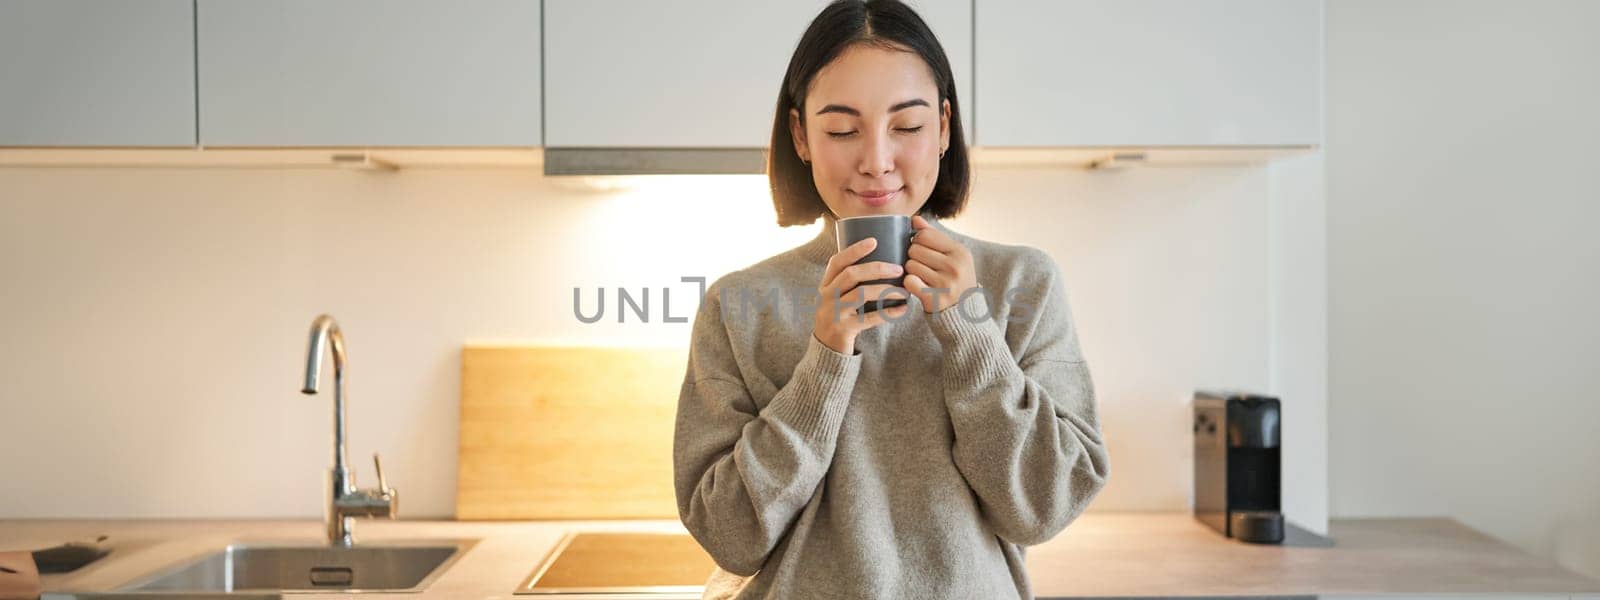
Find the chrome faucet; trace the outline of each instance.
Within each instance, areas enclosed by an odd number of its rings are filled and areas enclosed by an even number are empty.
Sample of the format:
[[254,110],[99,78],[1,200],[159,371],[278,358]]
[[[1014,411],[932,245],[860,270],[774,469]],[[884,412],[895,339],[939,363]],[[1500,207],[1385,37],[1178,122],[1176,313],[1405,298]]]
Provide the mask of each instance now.
[[317,394],[324,349],[331,346],[334,363],[334,453],[333,464],[325,480],[325,496],[327,500],[324,513],[326,530],[330,545],[348,547],[355,543],[351,529],[354,517],[379,517],[394,518],[397,509],[398,491],[388,486],[384,477],[379,456],[375,453],[373,458],[378,485],[378,489],[357,489],[354,480],[354,471],[348,466],[346,439],[346,409],[344,401],[344,381],[345,349],[343,336],[338,325],[331,316],[324,314],[314,320],[311,329],[303,393],[309,395]]

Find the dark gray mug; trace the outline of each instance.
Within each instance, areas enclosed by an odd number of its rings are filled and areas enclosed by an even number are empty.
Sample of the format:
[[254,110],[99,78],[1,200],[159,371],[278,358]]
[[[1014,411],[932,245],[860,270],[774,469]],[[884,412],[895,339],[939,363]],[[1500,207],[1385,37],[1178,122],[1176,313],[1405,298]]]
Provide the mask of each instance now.
[[[866,238],[875,238],[877,243],[873,250],[854,264],[881,261],[904,266],[908,259],[908,252],[915,232],[909,216],[899,215],[868,215],[835,220],[837,250],[841,250]],[[900,297],[884,298],[881,307],[876,299],[866,298],[862,309],[863,313],[906,304],[906,300]],[[888,284],[903,287],[904,273],[897,277],[865,281],[859,285]]]

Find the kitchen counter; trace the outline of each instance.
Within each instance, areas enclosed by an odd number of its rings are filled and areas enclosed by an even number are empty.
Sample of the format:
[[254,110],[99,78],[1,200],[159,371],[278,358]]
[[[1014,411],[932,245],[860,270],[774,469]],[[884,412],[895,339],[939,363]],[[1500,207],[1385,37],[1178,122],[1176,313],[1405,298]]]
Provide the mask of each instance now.
[[[1575,595],[1600,600],[1600,581],[1583,577],[1447,519],[1381,519],[1333,520],[1329,528],[1335,547],[1290,547],[1246,544],[1220,537],[1185,513],[1092,513],[1085,514],[1054,540],[1028,549],[1028,565],[1038,597],[1289,595],[1405,593],[1501,593]],[[321,521],[205,520],[0,520],[0,550],[36,548],[106,534],[117,544],[112,554],[74,573],[44,576],[46,591],[107,591],[234,542],[310,542],[322,539]],[[359,543],[389,540],[480,539],[419,596],[430,599],[507,599],[568,530],[684,532],[677,521],[587,521],[487,522],[358,520],[354,528]],[[418,598],[419,594],[359,594],[363,599]],[[295,594],[295,599],[352,598],[350,594]]]

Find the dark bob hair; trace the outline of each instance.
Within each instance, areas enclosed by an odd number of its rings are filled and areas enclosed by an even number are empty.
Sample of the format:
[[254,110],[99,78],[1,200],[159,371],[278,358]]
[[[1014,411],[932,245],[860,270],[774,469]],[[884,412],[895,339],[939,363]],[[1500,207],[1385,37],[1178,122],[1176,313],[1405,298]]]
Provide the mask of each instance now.
[[779,226],[806,225],[829,211],[815,187],[810,167],[797,155],[789,124],[791,108],[798,110],[802,126],[805,122],[804,100],[815,75],[853,44],[871,44],[884,48],[915,53],[928,65],[938,88],[938,109],[946,99],[952,108],[949,123],[950,143],[940,161],[938,180],[919,213],[944,218],[956,216],[964,207],[970,186],[970,166],[954,79],[947,55],[928,26],[913,9],[897,0],[838,0],[825,7],[804,32],[789,63],[776,105],[767,170]]

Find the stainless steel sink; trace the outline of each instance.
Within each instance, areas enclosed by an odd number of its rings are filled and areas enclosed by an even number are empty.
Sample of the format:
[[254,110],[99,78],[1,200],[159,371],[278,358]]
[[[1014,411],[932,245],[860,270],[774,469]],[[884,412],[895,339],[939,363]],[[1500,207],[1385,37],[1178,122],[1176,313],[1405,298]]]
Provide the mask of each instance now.
[[349,547],[301,545],[233,544],[120,588],[121,592],[234,592],[238,591],[297,592],[421,592],[478,540],[431,540],[422,542],[387,542]]

